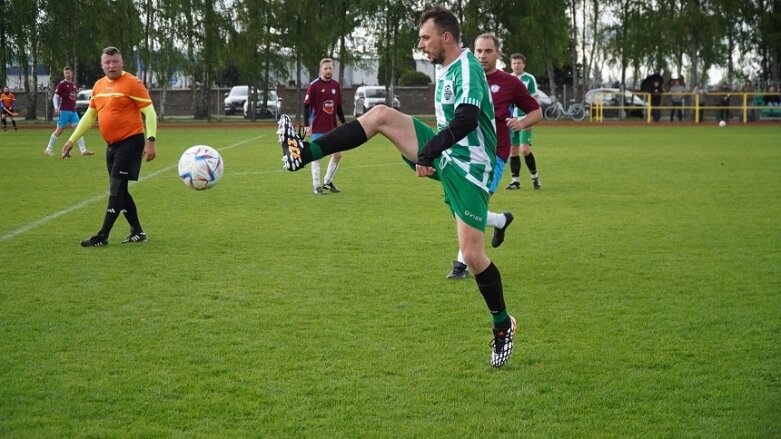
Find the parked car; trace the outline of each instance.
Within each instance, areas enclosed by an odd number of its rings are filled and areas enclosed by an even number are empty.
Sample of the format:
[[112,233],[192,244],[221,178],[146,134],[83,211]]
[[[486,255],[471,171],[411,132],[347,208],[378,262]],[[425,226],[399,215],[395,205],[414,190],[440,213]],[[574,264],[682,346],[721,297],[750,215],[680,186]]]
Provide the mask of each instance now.
[[[385,86],[361,86],[356,89],[354,100],[354,107],[353,116],[358,117],[373,107],[379,104],[386,104],[386,95],[387,97]],[[400,102],[397,96],[393,96],[392,107],[400,111]]]
[[92,96],[92,89],[85,89],[78,92],[76,98],[76,111],[79,117],[82,117],[89,107],[89,102]]
[[224,110],[226,115],[231,115],[236,113],[240,109],[242,109],[248,98],[249,92],[249,86],[245,85],[238,85],[232,87],[229,92],[225,93],[224,104]]
[[[614,107],[620,106],[621,91],[617,88],[596,88],[588,91],[584,97],[584,101],[587,111],[594,105],[600,104],[604,106],[604,117],[617,117],[619,109]],[[629,90],[624,90],[625,99],[624,104],[628,115],[643,117],[646,106],[646,101],[641,97]]]
[[[268,90],[268,97],[266,103],[266,111],[265,115],[261,115],[262,107],[262,93],[258,92],[257,100],[255,108],[255,114],[256,118],[261,117],[268,117],[279,118],[279,101],[278,96],[275,90]],[[249,107],[250,101],[248,98],[243,105],[243,113],[245,118],[249,118]]]

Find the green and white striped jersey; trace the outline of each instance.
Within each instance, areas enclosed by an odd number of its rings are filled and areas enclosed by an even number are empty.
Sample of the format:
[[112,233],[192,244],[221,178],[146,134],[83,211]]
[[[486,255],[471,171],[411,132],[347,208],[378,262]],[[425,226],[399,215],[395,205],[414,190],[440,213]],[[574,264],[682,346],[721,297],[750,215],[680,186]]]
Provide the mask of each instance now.
[[[535,77],[531,74],[527,72],[523,73],[517,77],[524,83],[532,97],[537,97],[537,82]],[[516,107],[514,114],[515,117],[520,117],[525,116],[526,113]]]
[[491,94],[483,68],[469,49],[462,49],[461,55],[449,65],[440,67],[437,71],[437,81],[435,95],[435,107],[438,131],[443,130],[454,117],[456,108],[459,104],[470,104],[481,108],[478,127],[442,154],[444,160],[453,161],[469,175],[477,179],[474,183],[487,186],[495,164],[496,154],[496,132],[494,111]]

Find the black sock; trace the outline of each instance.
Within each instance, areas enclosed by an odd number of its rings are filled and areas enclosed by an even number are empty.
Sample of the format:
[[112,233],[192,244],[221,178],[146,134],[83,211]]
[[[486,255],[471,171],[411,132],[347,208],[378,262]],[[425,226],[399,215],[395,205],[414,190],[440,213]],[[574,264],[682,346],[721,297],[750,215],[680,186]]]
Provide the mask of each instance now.
[[494,326],[498,328],[506,328],[510,327],[510,321],[507,313],[503,295],[503,287],[499,270],[492,262],[483,272],[475,275],[476,282],[481,293],[492,316]]
[[[368,139],[365,131],[357,120],[353,120],[332,130],[308,144],[309,148],[304,148],[309,150],[311,157],[309,161],[318,160],[334,153],[353,149],[365,143]],[[307,162],[307,156],[303,162]]]
[[138,217],[137,210],[136,206],[132,197],[128,192],[125,196],[124,208],[123,210],[125,217],[129,224],[131,228],[131,233],[133,234],[144,233],[142,228]]
[[114,224],[120,213],[122,204],[119,196],[109,196],[108,206],[105,213],[104,218],[103,224],[99,234],[107,238],[109,236]]
[[520,160],[520,156],[511,156],[510,159],[511,176],[514,177],[519,177],[520,175],[521,164]]
[[128,194],[128,181],[111,176],[110,181],[108,204],[104,218],[103,224],[99,234],[107,238],[111,231],[116,220],[125,206],[125,195]]
[[536,162],[535,158],[532,152],[528,152],[530,153],[524,157],[524,160],[526,165],[529,170],[530,174],[534,175],[535,174],[537,173]]

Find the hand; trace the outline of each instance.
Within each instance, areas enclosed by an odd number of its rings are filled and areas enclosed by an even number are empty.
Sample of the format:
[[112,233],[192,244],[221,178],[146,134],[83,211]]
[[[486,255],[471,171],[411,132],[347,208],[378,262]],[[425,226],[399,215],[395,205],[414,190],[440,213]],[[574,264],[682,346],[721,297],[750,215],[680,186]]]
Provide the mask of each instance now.
[[73,142],[69,141],[67,141],[63,146],[61,155],[61,159],[70,158],[70,152],[73,148]]
[[54,115],[56,116],[60,115],[60,110],[58,109],[54,109]]
[[310,126],[306,126],[305,129],[306,136],[311,138],[312,132],[312,127]]
[[515,131],[520,131],[524,128],[522,123],[520,119],[518,118],[510,118],[506,119],[506,125],[511,129]]
[[155,159],[156,155],[156,151],[155,142],[147,139],[145,143],[143,154],[146,156],[146,161],[151,161]]
[[436,172],[436,169],[433,167],[418,165],[416,165],[416,175],[419,177],[428,177],[432,175]]

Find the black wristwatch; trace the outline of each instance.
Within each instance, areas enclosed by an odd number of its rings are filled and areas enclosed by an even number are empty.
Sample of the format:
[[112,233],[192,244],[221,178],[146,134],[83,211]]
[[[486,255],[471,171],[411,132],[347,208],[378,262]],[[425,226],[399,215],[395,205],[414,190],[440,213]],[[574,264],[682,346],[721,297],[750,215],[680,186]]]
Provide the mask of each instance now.
[[156,140],[155,136],[151,136],[146,139],[153,142],[157,141]]

